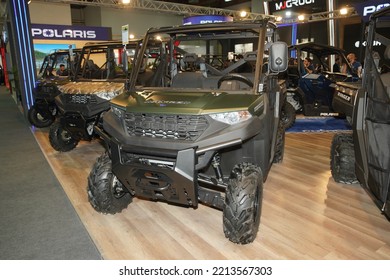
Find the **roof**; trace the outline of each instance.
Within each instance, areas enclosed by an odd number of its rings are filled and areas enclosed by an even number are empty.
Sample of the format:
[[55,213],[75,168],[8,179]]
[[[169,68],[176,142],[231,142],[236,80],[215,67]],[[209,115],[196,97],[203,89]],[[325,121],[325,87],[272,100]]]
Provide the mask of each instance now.
[[289,47],[290,50],[294,49],[304,51],[308,51],[315,54],[319,56],[344,53],[346,52],[342,49],[336,47],[325,45],[320,44],[312,42],[307,42],[309,43],[304,43],[293,45]]

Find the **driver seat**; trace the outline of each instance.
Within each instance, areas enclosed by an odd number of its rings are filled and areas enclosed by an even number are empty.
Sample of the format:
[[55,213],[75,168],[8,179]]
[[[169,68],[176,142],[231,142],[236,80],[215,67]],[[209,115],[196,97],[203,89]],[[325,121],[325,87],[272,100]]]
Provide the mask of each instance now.
[[235,80],[226,80],[221,83],[220,88],[222,90],[239,90],[240,88],[240,82]]

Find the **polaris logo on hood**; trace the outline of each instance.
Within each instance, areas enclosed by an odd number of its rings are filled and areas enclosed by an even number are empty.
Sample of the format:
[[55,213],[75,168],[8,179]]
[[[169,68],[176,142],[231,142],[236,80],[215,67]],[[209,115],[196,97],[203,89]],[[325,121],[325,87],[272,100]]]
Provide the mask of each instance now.
[[148,104],[159,104],[161,106],[167,105],[167,104],[184,105],[191,104],[191,102],[189,101],[183,101],[167,100],[148,100],[143,103]]

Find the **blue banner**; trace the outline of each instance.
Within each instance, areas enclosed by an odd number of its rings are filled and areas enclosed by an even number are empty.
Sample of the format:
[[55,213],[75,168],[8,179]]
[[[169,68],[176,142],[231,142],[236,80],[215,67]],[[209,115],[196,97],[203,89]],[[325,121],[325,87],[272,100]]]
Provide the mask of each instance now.
[[99,27],[77,26],[59,25],[37,24],[31,24],[31,31],[33,40],[34,39],[59,40],[76,40],[99,41],[105,41],[112,39],[111,27]]
[[209,23],[228,22],[233,21],[233,17],[229,16],[217,15],[200,15],[196,16],[193,16],[187,17],[183,19],[183,23],[184,25],[193,24],[202,24]]
[[352,4],[355,8],[358,13],[361,17],[363,21],[368,21],[371,14],[383,8],[390,6],[390,1],[388,0],[372,0],[370,1],[366,1],[363,3],[356,4]]

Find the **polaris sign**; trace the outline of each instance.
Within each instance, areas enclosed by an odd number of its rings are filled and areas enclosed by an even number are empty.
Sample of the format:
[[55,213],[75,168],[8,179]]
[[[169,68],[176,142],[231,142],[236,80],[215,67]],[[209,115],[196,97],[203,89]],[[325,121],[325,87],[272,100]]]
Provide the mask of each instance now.
[[368,21],[371,14],[383,8],[390,6],[390,1],[380,1],[376,0],[374,1],[367,1],[363,3],[358,4],[354,4],[355,7],[358,13],[362,18],[364,21]]
[[75,26],[52,25],[36,24],[32,24],[31,27],[32,38],[35,39],[58,40],[86,40],[91,41],[95,40],[104,41],[111,40],[111,28],[103,27],[97,27]]
[[229,16],[217,15],[196,15],[198,16],[193,16],[187,17],[183,19],[183,25],[198,24],[214,23],[225,22],[229,22],[233,21],[233,17]]

